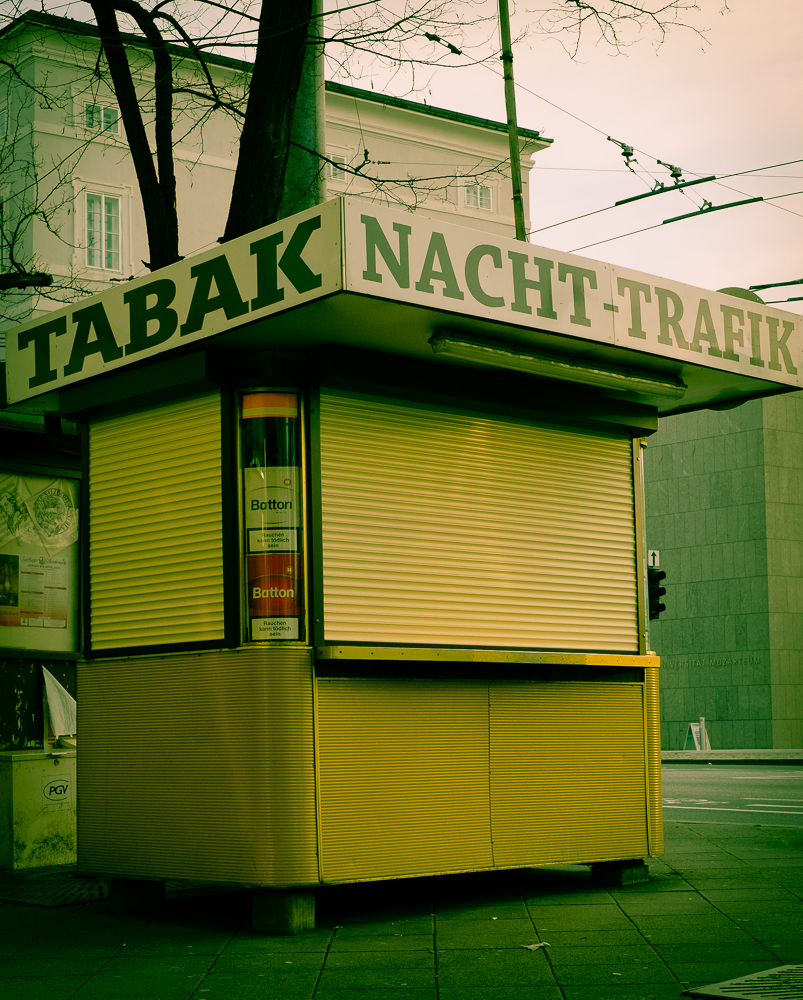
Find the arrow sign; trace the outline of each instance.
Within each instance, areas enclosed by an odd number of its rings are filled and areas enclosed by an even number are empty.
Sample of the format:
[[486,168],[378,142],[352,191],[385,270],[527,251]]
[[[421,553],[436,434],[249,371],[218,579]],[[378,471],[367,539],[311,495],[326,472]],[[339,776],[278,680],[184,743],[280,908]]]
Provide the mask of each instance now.
[[657,568],[660,567],[660,550],[648,550],[648,557],[647,562],[649,567]]

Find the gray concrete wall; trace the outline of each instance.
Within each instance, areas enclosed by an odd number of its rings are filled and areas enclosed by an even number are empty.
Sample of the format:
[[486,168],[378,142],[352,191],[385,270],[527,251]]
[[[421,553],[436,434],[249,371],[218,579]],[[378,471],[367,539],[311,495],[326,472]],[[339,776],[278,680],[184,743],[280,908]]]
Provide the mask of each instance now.
[[773,746],[777,748],[803,747],[803,393],[792,393],[763,400],[764,423],[763,427],[767,537],[768,578],[773,734]]
[[658,433],[649,439],[645,463],[648,548],[661,550],[661,567],[667,574],[666,612],[651,627],[651,646],[661,655],[662,743],[665,749],[681,749],[688,724],[704,715],[713,748],[768,748],[773,746],[772,635],[786,624],[771,629],[768,557],[767,508],[765,502],[764,401],[751,401],[730,411],[704,411],[663,419]]

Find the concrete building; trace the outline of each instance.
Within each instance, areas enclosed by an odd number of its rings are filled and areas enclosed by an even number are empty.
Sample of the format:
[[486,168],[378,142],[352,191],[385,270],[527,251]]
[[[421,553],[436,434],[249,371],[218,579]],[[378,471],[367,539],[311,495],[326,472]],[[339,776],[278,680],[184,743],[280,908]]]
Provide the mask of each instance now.
[[682,749],[690,723],[704,716],[712,748],[798,748],[803,746],[803,392],[750,401],[734,409],[680,414],[662,420],[646,451],[645,470],[648,548],[660,550],[660,566],[666,573],[666,612],[650,625],[652,646],[661,656],[662,746],[666,749]]

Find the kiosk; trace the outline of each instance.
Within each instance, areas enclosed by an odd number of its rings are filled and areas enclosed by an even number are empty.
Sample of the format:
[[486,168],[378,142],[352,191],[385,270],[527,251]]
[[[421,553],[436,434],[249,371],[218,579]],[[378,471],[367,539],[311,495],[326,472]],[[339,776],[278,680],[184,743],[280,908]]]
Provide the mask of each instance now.
[[648,649],[641,453],[662,415],[801,388],[801,318],[761,304],[349,199],[336,200],[10,331],[8,341],[9,400],[22,408],[61,413],[85,426],[86,482],[83,662],[79,671],[79,868],[116,878],[119,891],[176,878],[254,887],[273,915],[264,926],[297,931],[312,923],[309,890],[318,884],[562,863],[587,863],[638,875],[643,858],[662,852],[657,656]]

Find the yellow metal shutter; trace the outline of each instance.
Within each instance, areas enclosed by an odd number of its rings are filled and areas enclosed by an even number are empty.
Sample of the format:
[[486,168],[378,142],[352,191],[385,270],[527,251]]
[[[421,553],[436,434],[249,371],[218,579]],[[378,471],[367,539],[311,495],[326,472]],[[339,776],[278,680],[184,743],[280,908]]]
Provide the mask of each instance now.
[[221,489],[221,441],[220,396],[213,394],[97,422],[90,425],[89,452],[90,583],[91,593],[91,645],[94,650],[216,640],[224,637]]
[[430,644],[638,652],[634,507],[630,438],[373,400],[350,394],[326,393],[320,402],[325,641]]
[[78,792],[81,804],[78,837],[80,864],[87,871],[132,878],[186,878],[202,881],[271,886],[316,883],[318,876],[311,650],[306,648],[252,646],[244,649],[146,655],[119,662],[107,658],[80,665],[82,755]]
[[496,866],[582,862],[644,856],[649,853],[643,694],[643,684],[596,682],[495,682],[490,685],[490,783],[494,860]]
[[321,850],[323,881],[330,882],[486,868],[493,866],[488,789],[488,683],[472,682],[318,678],[318,752],[320,783]]

